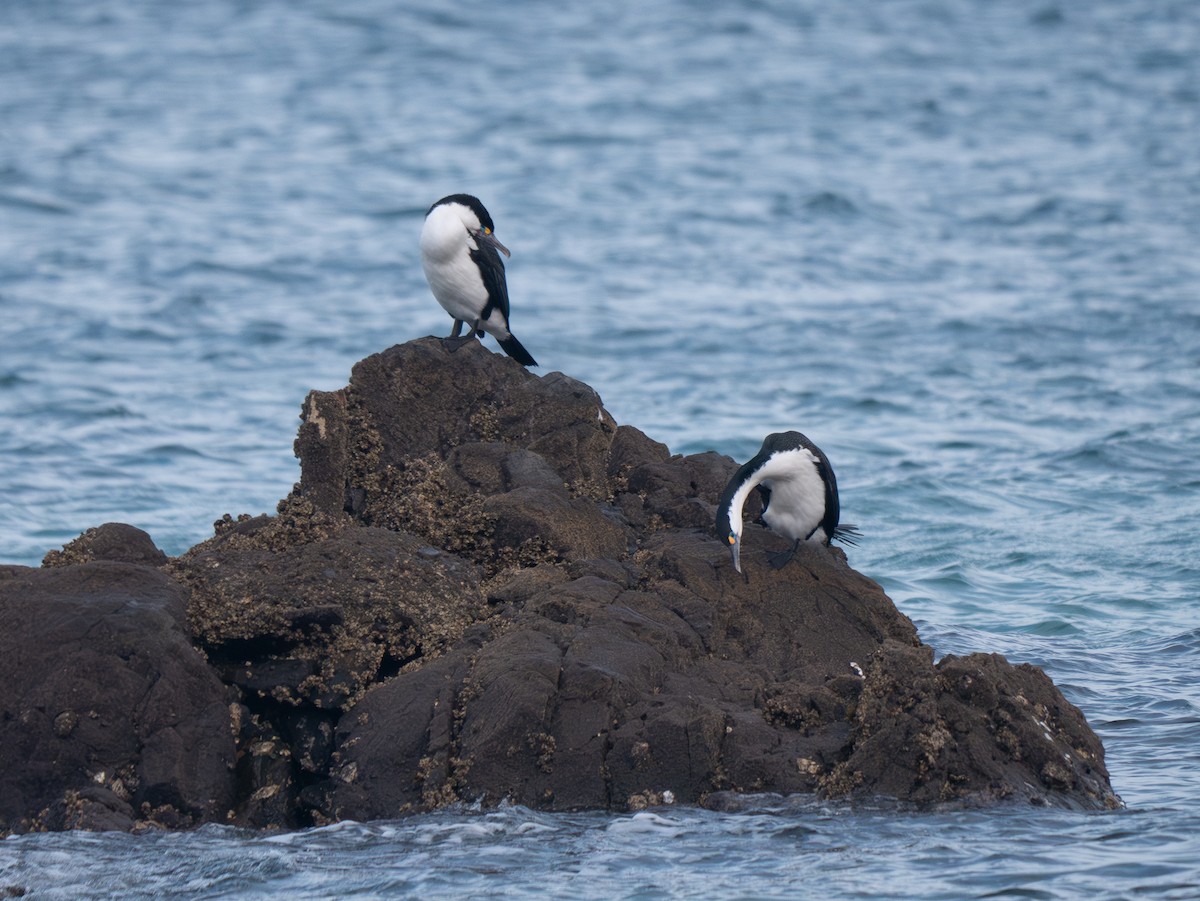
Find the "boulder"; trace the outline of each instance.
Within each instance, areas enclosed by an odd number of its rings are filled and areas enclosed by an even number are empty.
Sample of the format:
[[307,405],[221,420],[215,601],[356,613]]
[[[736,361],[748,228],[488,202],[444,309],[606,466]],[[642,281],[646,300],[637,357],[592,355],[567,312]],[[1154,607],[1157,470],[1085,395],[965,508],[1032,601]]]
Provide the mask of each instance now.
[[43,559],[43,567],[63,566],[100,560],[129,563],[157,567],[167,562],[167,555],[157,547],[146,532],[134,526],[122,523],[107,523],[101,526],[88,529],[61,549],[48,552]]
[[[11,569],[1,584],[11,656],[0,661],[15,679],[4,736],[3,828],[127,827],[139,819],[172,826],[219,818],[257,828],[385,818],[459,802],[516,802],[543,809],[631,809],[671,802],[728,807],[752,793],[811,793],[830,798],[888,798],[914,804],[1020,802],[1092,809],[1116,806],[1098,738],[1042,671],[983,653],[939,660],[877,584],[851,568],[841,548],[805,547],[781,570],[765,561],[790,543],[753,523],[745,531],[740,575],[711,531],[717,500],[738,464],[717,453],[677,456],[630,425],[617,426],[592,388],[557,372],[540,377],[474,341],[452,353],[429,337],[388,349],[356,364],[347,387],[306,397],[296,444],[301,480],[272,516],[225,516],[212,538],[165,564],[148,538],[109,523],[48,556],[42,571]],[[127,700],[146,690],[134,674],[154,674],[154,693],[170,693],[173,730],[149,742],[130,739],[165,728]],[[60,743],[83,730],[80,710],[97,711],[116,747]],[[106,676],[85,686],[50,654],[101,657]],[[136,667],[88,617],[119,620]],[[52,603],[72,610],[68,632],[30,611]],[[157,608],[127,600],[153,595]]]
[[624,575],[579,569],[571,579],[537,588],[473,635],[468,647],[371,690],[338,728],[338,765],[322,809],[329,819],[387,817],[456,799],[515,802],[548,809],[635,808],[664,800],[698,804],[728,792],[815,792],[827,797],[888,797],[911,802],[985,802],[1016,797],[1038,803],[1098,808],[1116,803],[1101,764],[1103,750],[1081,716],[1035,667],[1012,667],[998,657],[947,658],[939,665],[877,585],[849,568],[838,550],[803,548],[794,569],[772,570],[761,561],[749,583],[736,576],[720,543],[695,533],[667,532],[646,543],[644,560]]
[[349,706],[368,686],[394,675],[409,662],[440,653],[457,641],[467,626],[488,614],[476,566],[407,533],[353,524],[348,518],[322,515],[300,497],[281,502],[278,514],[222,523],[217,535],[172,561],[165,569],[189,590],[188,611],[195,641],[226,682],[240,687],[254,711],[273,705],[337,711]]
[[75,828],[132,828],[139,823],[184,826],[225,818],[234,801],[234,748],[228,691],[189,640],[182,587],[158,570],[130,563],[97,560],[48,568],[0,567],[0,765],[0,831]]
[[309,396],[297,445],[302,474],[297,496],[327,502],[358,523],[409,530],[478,564],[491,611],[436,660],[423,659],[369,690],[338,724],[330,778],[307,795],[319,819],[387,817],[456,800],[512,801],[550,809],[637,807],[667,798],[695,804],[733,792],[816,792],[828,797],[890,797],[910,802],[982,802],[1007,798],[1091,808],[1115,805],[1100,746],[1081,715],[1035,668],[1010,666],[1000,658],[933,661],[932,652],[877,584],[851,569],[839,548],[806,548],[782,571],[767,567],[764,556],[788,543],[758,526],[748,526],[744,577],[733,571],[726,548],[709,534],[719,495],[738,464],[714,452],[679,457],[630,426],[615,426],[592,391],[556,373],[540,378],[475,344],[448,354],[434,338],[392,348],[356,366],[347,389]]

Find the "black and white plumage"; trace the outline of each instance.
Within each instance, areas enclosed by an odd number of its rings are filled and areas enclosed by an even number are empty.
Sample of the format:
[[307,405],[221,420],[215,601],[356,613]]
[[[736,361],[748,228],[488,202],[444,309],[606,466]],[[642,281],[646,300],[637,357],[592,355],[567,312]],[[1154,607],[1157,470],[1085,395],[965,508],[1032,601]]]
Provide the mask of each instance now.
[[[525,366],[536,366],[536,361],[509,330],[509,303],[504,264],[499,254],[509,256],[510,252],[495,238],[493,220],[477,197],[465,194],[453,194],[438,200],[427,212],[420,239],[420,246],[423,268],[433,294],[440,304],[454,319],[453,330],[446,342],[452,351],[466,340],[486,332],[494,336],[506,354]],[[466,338],[458,338],[465,323],[469,330]]]
[[804,435],[795,431],[767,435],[758,454],[739,468],[725,488],[718,507],[715,526],[718,537],[729,544],[735,569],[740,572],[740,548],[743,507],[752,490],[757,489],[762,497],[762,521],[771,530],[794,541],[791,548],[770,558],[771,566],[781,568],[793,557],[801,542],[812,541],[828,545],[834,537],[850,545],[857,544],[858,530],[854,525],[839,524],[840,511],[836,478],[826,455]]

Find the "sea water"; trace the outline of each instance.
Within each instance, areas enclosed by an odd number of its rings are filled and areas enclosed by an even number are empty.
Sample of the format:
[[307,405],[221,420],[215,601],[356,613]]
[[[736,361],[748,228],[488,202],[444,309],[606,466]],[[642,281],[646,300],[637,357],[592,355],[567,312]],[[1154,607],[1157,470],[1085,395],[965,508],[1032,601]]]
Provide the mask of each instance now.
[[396,343],[450,328],[423,281],[416,243],[425,209],[441,195],[466,190],[484,199],[508,248],[513,330],[543,365],[594,385],[615,417],[684,453],[714,449],[745,460],[771,430],[801,429],[827,452],[839,476],[844,517],[865,532],[850,563],[882,584],[939,655],[990,651],[1043,667],[1102,737],[1123,811],[1086,813],[1020,808],[934,812],[767,797],[725,814],[673,806],[634,814],[459,808],[404,820],[268,835],[210,826],[185,835],[27,835],[0,842],[0,897],[430,897],[717,898],[1200,897],[1200,44],[1200,6],[1188,0],[787,2],[556,4],[298,0],[0,2],[0,562],[33,564],[90,525],[129,521],[174,555],[205,538],[222,514],[270,512],[299,476],[291,446],[305,392],[344,386],[353,362]]

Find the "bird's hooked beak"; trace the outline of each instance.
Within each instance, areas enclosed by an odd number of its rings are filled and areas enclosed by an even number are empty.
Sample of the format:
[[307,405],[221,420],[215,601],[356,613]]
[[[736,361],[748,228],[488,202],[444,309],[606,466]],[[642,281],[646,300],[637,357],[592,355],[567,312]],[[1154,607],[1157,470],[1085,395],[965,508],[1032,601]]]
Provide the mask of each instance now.
[[733,564],[736,571],[741,573],[740,564],[740,536],[732,533],[730,533],[727,538],[730,548]]
[[481,243],[490,245],[507,257],[511,257],[511,253],[495,236],[490,229],[486,228],[477,229],[473,234],[477,241]]

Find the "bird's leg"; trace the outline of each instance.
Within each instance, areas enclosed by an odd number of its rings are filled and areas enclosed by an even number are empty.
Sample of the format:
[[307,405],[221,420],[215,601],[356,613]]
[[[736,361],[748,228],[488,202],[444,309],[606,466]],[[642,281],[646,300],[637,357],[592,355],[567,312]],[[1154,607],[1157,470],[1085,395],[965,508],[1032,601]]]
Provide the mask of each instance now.
[[472,326],[472,331],[478,338],[482,339],[485,333],[481,327],[480,329],[480,319],[475,319]]
[[796,539],[790,549],[774,554],[768,555],[768,561],[771,567],[775,569],[782,569],[787,563],[791,561],[798,549],[802,539]]
[[447,351],[452,353],[474,338],[474,326],[468,336],[460,337],[461,330],[464,324],[464,320],[455,318],[451,335],[441,340]]

